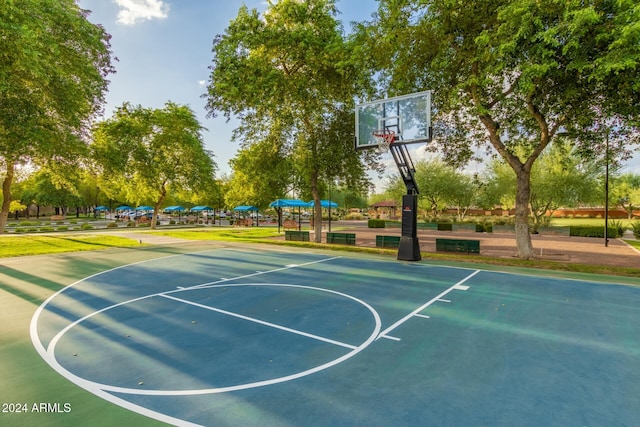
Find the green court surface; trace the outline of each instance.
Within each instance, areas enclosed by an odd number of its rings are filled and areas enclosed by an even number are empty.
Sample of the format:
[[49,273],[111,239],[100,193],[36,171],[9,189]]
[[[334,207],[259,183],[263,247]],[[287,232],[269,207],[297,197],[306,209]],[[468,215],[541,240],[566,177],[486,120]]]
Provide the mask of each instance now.
[[[231,247],[149,254],[151,250],[121,250],[119,259],[111,254],[61,256],[47,259],[30,270],[24,265],[3,266],[1,280],[38,283],[37,292],[17,285],[2,285],[2,308],[11,300],[20,302],[13,316],[2,314],[3,321],[30,316],[9,327],[14,338],[2,336],[2,371],[9,384],[21,390],[0,392],[3,404],[26,402],[28,411],[6,411],[0,414],[0,425],[84,425],[150,425],[161,424],[223,426],[377,426],[400,425],[447,426],[632,426],[640,419],[640,286],[508,273],[315,251]],[[51,403],[46,413],[33,413],[33,403]],[[63,264],[70,273],[63,289],[58,289],[65,276]]]

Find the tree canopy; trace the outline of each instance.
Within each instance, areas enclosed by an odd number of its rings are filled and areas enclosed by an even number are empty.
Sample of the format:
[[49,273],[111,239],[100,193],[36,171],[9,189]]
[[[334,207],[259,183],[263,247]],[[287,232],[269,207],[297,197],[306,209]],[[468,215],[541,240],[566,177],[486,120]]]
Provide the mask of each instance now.
[[41,163],[75,160],[85,147],[84,140],[90,127],[90,121],[100,110],[107,88],[107,75],[114,71],[111,64],[110,37],[102,27],[90,23],[87,19],[87,12],[79,8],[74,0],[26,0],[18,2],[4,2],[0,10],[0,162],[4,177],[2,185],[3,201],[0,213],[0,234],[4,229],[11,199],[11,186],[16,166],[22,163]]
[[430,89],[434,91],[435,136],[448,160],[464,163],[473,153],[472,144],[489,144],[514,172],[517,184],[516,203],[516,239],[520,258],[532,258],[534,254],[529,233],[530,174],[534,163],[549,144],[566,130],[572,134],[576,143],[592,154],[600,152],[611,132],[618,132],[627,136],[623,145],[638,141],[628,138],[638,135],[640,72],[640,9],[635,2],[626,0],[596,2],[541,0],[490,0],[479,2],[420,0],[381,0],[374,21],[360,26],[359,37],[366,59],[382,70],[381,81],[391,96]]
[[125,192],[126,199],[138,203],[154,203],[154,214],[151,226],[155,227],[157,214],[170,189],[175,192],[186,189],[195,194],[208,191],[214,191],[215,185],[214,179],[215,165],[211,153],[204,148],[201,133],[203,129],[192,111],[187,107],[168,102],[163,109],[152,109],[126,104],[117,109],[113,117],[97,124],[94,133],[94,141],[91,147],[95,164],[99,171],[103,182],[102,189],[105,193],[115,198],[121,191]]
[[353,136],[353,106],[363,72],[355,66],[352,49],[343,36],[341,27],[335,17],[337,11],[333,0],[284,0],[270,4],[262,16],[257,11],[242,7],[223,35],[216,36],[213,47],[214,56],[207,94],[207,108],[211,116],[221,113],[228,117],[235,116],[242,121],[234,136],[247,144],[269,143],[290,160],[304,187],[301,191],[309,190],[316,203],[315,237],[319,242],[321,222],[320,191],[322,177],[327,177],[360,184],[365,180],[365,168],[352,146]]

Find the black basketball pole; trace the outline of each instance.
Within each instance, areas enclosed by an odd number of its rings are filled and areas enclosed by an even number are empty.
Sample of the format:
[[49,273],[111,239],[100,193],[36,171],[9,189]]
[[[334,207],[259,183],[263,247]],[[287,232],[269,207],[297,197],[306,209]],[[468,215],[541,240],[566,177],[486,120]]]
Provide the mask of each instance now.
[[421,259],[419,240],[417,236],[417,221],[418,189],[415,179],[415,168],[410,158],[408,150],[405,145],[391,143],[389,148],[392,155],[407,189],[407,194],[403,195],[402,206],[402,216],[401,237],[399,245],[397,259],[409,261],[420,261]]

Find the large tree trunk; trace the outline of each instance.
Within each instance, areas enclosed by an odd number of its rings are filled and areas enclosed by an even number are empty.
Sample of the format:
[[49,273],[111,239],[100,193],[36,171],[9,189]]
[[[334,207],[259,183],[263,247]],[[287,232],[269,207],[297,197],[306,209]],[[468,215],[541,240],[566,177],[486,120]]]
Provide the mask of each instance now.
[[314,221],[313,227],[314,231],[314,243],[322,243],[322,209],[318,187],[318,178],[316,173],[312,173],[310,181],[310,185],[313,199],[315,204],[314,209],[314,213],[313,217]]
[[0,212],[0,234],[3,234],[4,232],[8,217],[9,210],[11,202],[11,186],[14,175],[14,164],[8,160],[6,163],[6,170],[5,177],[2,183],[3,200],[2,205]]
[[524,259],[534,259],[534,253],[529,230],[529,211],[530,189],[530,169],[522,168],[519,173],[516,173],[517,179],[516,201],[515,210],[515,235],[518,254],[519,258]]
[[[150,229],[156,229],[157,219],[158,221],[158,215],[160,208],[166,197],[167,193],[165,186],[163,185],[160,192],[160,196],[158,200],[156,200],[150,226]],[[214,223],[215,221],[215,215],[214,217]]]

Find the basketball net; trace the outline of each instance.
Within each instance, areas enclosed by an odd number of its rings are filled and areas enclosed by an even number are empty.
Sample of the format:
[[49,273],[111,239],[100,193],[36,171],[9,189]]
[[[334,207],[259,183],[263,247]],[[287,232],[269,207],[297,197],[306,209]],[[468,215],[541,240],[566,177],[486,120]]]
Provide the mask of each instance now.
[[381,130],[377,130],[373,132],[373,135],[376,140],[378,144],[377,151],[380,153],[385,153],[389,151],[391,145],[395,139],[395,132],[388,129]]

